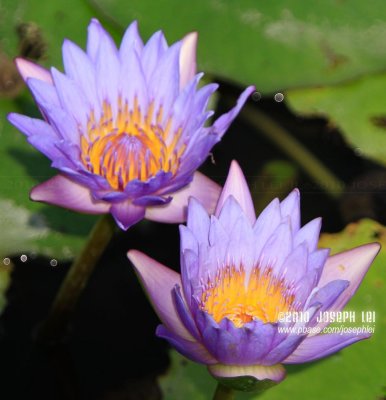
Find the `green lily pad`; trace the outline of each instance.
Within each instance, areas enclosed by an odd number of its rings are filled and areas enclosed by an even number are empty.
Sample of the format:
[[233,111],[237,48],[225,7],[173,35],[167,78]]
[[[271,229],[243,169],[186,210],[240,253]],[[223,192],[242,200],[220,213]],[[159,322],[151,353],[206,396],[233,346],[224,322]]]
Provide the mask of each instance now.
[[[386,332],[386,319],[384,311],[386,307],[385,287],[386,283],[386,252],[385,247],[378,255],[357,292],[348,304],[347,309],[355,311],[358,318],[356,326],[362,326],[361,317],[361,311],[376,311],[375,334],[369,339],[352,345],[329,357],[316,362],[286,366],[288,374],[285,380],[276,386],[257,396],[255,395],[238,393],[235,399],[252,400],[256,399],[271,400],[290,398],[295,398],[301,400],[316,400],[323,399],[346,400],[356,399],[371,400],[384,398],[386,383],[384,364],[384,356],[386,352],[386,343],[384,339]],[[172,364],[169,373],[160,379],[160,384],[163,391],[165,400],[175,400],[183,398],[189,400],[199,400],[210,399],[214,392],[216,383],[204,366],[192,363],[173,351],[171,352]],[[374,221],[368,220],[363,220],[357,223],[348,225],[344,231],[336,234],[323,234],[319,244],[324,247],[332,247],[332,253],[343,251],[359,245],[371,242],[375,240],[386,246],[386,228]]]
[[386,30],[386,22],[379,17],[386,12],[386,3],[381,0],[374,0],[371,4],[358,0],[348,2],[332,0],[309,2],[301,0],[277,1],[231,0],[199,0],[188,2],[177,0],[160,0],[156,2],[140,0],[89,0],[101,16],[107,16],[123,29],[134,19],[139,19],[141,33],[148,38],[155,30],[162,29],[170,42],[178,40],[189,31],[199,31],[198,61],[200,69],[221,77],[244,84],[255,84],[258,90],[265,93],[271,93],[281,89],[327,84],[333,84],[359,76],[384,70],[386,66],[386,60],[384,56],[384,37]]
[[334,87],[313,88],[289,91],[286,95],[289,104],[295,112],[305,116],[314,115],[321,115],[330,120],[332,124],[340,128],[346,139],[357,152],[370,157],[382,164],[386,164],[386,113],[385,108],[386,98],[385,94],[386,82],[386,74],[379,74]]

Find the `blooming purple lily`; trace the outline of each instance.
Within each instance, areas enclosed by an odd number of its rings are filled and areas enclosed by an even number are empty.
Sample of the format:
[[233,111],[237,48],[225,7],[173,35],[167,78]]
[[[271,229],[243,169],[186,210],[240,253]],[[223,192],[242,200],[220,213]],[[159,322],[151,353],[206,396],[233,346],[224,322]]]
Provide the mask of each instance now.
[[59,169],[59,175],[35,187],[31,192],[31,199],[57,205],[81,212],[96,214],[111,213],[120,227],[126,229],[143,218],[165,222],[184,222],[187,199],[191,195],[200,199],[208,210],[214,210],[220,187],[196,171],[206,158],[214,144],[219,141],[254,88],[250,87],[243,92],[234,108],[216,120],[211,127],[203,126],[214,112],[206,110],[209,98],[217,88],[217,83],[196,89],[202,74],[196,74],[196,50],[197,34],[193,32],[169,48],[162,32],[156,32],[144,46],[138,33],[136,21],[129,26],[118,49],[110,36],[94,18],[89,25],[86,53],[71,41],[65,40],[63,47],[64,74],[53,68],[49,71],[26,60],[17,59],[17,65],[44,117],[44,121],[12,113],[8,120],[28,137],[28,141],[52,161],[52,167]]
[[[317,249],[321,222],[319,217],[300,228],[300,195],[296,189],[281,202],[275,198],[256,220],[252,199],[240,167],[233,161],[226,183],[219,199],[214,215],[208,215],[201,203],[192,197],[189,202],[187,226],[181,226],[181,275],[136,250],[131,250],[128,254],[163,324],[157,328],[157,335],[166,339],[181,353],[192,360],[207,365],[210,372],[217,378],[247,376],[279,382],[286,376],[283,364],[300,363],[317,360],[369,336],[365,334],[340,333],[336,334],[314,334],[324,326],[316,320],[320,312],[341,310],[354,294],[380,247],[377,243],[368,244],[329,257],[329,249]],[[284,314],[290,315],[296,312],[305,316],[290,323],[280,317]],[[308,328],[314,328],[309,335]]]

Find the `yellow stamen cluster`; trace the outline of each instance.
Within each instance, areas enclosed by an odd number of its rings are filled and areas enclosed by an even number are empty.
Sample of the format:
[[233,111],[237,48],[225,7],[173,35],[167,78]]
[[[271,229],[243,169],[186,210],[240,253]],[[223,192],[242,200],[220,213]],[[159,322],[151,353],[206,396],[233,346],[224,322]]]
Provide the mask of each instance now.
[[131,110],[128,103],[119,98],[117,115],[114,117],[111,105],[105,101],[103,105],[103,112],[97,121],[93,110],[89,115],[86,134],[81,136],[81,159],[86,168],[93,173],[105,177],[112,188],[116,190],[123,190],[129,181],[136,179],[146,181],[160,171],[171,172],[173,176],[177,173],[179,167],[180,159],[186,148],[185,144],[179,143],[181,138],[182,130],[171,132],[172,118],[163,123],[163,109],[154,110],[154,103],[143,114],[136,99]]
[[243,325],[256,319],[263,321],[264,323],[271,322],[277,322],[279,318],[279,314],[292,311],[294,301],[294,297],[283,281],[274,276],[271,269],[267,269],[262,273],[258,267],[253,269],[246,283],[246,273],[243,267],[237,268],[233,266],[228,266],[219,270],[213,280],[209,280],[201,297],[201,309],[209,313],[218,324],[222,319],[227,318],[233,322],[236,327],[242,327]]

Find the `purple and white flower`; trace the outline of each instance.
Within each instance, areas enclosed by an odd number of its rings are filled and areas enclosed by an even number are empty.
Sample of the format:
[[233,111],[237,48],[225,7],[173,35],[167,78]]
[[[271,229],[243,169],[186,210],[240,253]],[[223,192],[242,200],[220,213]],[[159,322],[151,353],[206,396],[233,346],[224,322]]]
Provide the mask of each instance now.
[[98,214],[111,212],[121,229],[126,229],[143,218],[165,222],[184,222],[187,200],[190,194],[200,199],[208,210],[214,210],[220,187],[196,170],[207,157],[213,145],[219,141],[254,89],[250,87],[243,92],[234,108],[220,117],[210,126],[205,125],[214,112],[207,110],[208,100],[219,85],[211,84],[197,88],[201,75],[196,73],[196,51],[197,33],[191,33],[169,47],[162,32],[156,32],[145,45],[139,35],[135,21],[126,30],[119,48],[95,18],[89,25],[86,52],[70,41],[65,39],[63,46],[64,74],[53,68],[47,70],[24,59],[16,59],[18,68],[32,93],[45,120],[35,119],[12,113],[8,120],[28,137],[28,141],[52,161],[52,165],[60,174],[32,189],[31,199],[57,205],[81,212]]
[[[302,363],[319,359],[370,336],[365,333],[340,333],[318,334],[325,325],[316,318],[324,311],[341,311],[357,289],[380,247],[376,242],[331,256],[328,249],[317,248],[322,219],[316,218],[301,228],[299,191],[295,189],[282,202],[275,198],[256,219],[252,199],[242,172],[237,163],[233,162],[214,214],[210,216],[198,199],[190,198],[187,225],[180,227],[181,241],[181,275],[136,250],[131,250],[128,254],[150,299],[162,322],[157,329],[157,335],[166,339],[181,353],[192,360],[207,365],[210,372],[217,378],[247,376],[279,382],[286,376],[283,364]],[[305,316],[289,321],[280,317],[296,313]]]

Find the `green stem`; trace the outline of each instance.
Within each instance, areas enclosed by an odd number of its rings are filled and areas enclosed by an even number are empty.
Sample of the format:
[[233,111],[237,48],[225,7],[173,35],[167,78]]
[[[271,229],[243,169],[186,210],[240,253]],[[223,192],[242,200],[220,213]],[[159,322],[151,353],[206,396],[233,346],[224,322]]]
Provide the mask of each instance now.
[[310,152],[300,143],[284,129],[269,117],[254,107],[246,105],[243,109],[240,115],[256,129],[273,142],[290,157],[297,162],[310,177],[333,198],[339,198],[344,190],[345,184],[338,178]]
[[51,308],[48,317],[41,326],[37,333],[36,342],[43,344],[53,344],[61,338],[67,327],[78,300],[92,273],[96,264],[113,235],[115,229],[115,225],[110,215],[108,214],[101,217],[95,225],[82,251],[74,261],[62,283]]
[[225,386],[219,382],[216,388],[216,390],[213,397],[213,400],[233,400],[234,398],[234,393],[233,389],[229,388],[230,387]]

